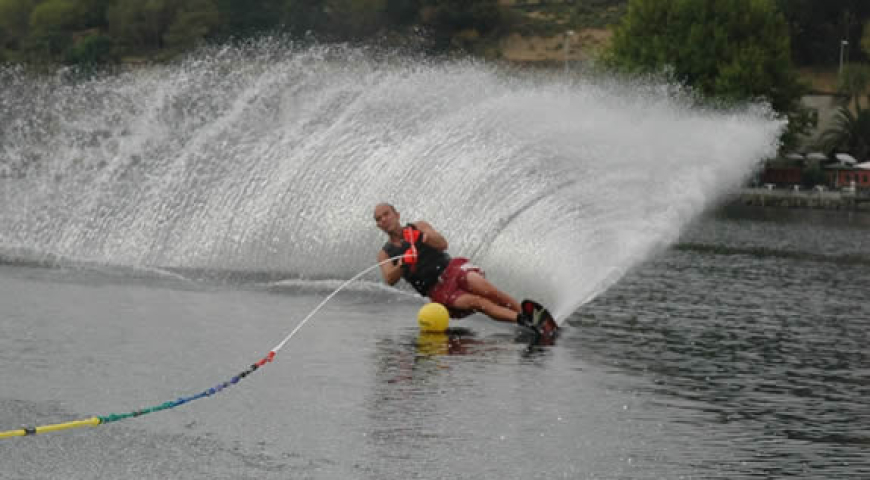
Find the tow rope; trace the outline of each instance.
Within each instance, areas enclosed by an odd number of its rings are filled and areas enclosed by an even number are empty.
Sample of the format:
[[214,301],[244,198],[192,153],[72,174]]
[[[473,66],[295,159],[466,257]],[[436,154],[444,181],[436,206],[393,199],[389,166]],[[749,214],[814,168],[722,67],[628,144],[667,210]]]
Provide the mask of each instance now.
[[237,383],[268,363],[272,362],[277,354],[292,337],[333,297],[348,285],[371,270],[391,261],[401,258],[401,255],[383,261],[367,268],[345,282],[331,293],[306,316],[289,334],[264,357],[239,374],[224,382],[194,395],[183,397],[154,406],[127,413],[93,417],[69,422],[35,427],[24,427],[16,430],[0,431],[0,439],[27,436],[84,427],[94,427],[105,424],[174,408],[192,402],[196,400],[214,395]]

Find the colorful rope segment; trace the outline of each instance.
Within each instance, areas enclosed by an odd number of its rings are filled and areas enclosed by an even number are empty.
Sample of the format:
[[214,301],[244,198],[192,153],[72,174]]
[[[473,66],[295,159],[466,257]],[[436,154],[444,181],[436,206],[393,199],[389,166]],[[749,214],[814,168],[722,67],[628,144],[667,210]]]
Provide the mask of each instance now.
[[195,395],[184,397],[155,406],[123,414],[113,414],[59,424],[5,431],[0,431],[0,439],[23,436],[89,426],[96,426],[121,420],[140,416],[173,408],[202,398],[211,396],[237,383],[267,363],[272,362],[276,355],[303,326],[334,296],[348,285],[370,271],[384,264],[402,257],[396,256],[380,262],[365,269],[346,281],[326,297],[277,345],[271,350],[267,356],[252,365],[248,369],[233,377],[229,380]]
[[48,425],[0,432],[0,439],[13,437],[34,435],[44,433],[83,427],[93,427],[129,418],[136,417],[173,408],[196,400],[214,395],[235,384],[254,372],[267,363],[272,362],[277,352],[271,350],[267,356],[252,365],[248,369],[233,377],[229,380],[195,395],[179,398],[173,401],[169,401],[156,406],[146,408],[123,414],[112,414],[58,424]]

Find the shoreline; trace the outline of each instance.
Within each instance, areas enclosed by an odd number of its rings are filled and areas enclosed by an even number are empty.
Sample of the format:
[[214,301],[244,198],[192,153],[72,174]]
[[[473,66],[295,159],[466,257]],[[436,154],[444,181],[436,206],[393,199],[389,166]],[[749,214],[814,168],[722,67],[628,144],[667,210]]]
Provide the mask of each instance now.
[[793,190],[758,188],[750,188],[746,187],[729,195],[724,205],[738,205],[754,207],[769,207],[791,209],[836,210],[870,212],[870,196],[846,191]]

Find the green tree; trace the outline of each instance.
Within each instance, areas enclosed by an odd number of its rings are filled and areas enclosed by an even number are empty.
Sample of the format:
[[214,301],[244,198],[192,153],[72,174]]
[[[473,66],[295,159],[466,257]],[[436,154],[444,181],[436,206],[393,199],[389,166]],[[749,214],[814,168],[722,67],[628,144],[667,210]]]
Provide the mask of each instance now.
[[108,9],[107,16],[110,33],[123,48],[129,53],[142,53],[156,50],[163,47],[163,36],[167,31],[172,21],[171,0],[119,0]]
[[225,37],[232,36],[247,36],[276,29],[280,26],[285,17],[289,4],[296,3],[291,0],[216,0],[215,4],[220,16],[220,35]]
[[801,183],[804,187],[809,188],[819,185],[824,185],[828,182],[826,176],[823,170],[817,162],[813,162],[815,163],[801,171]]
[[[801,65],[837,65],[839,60],[839,48],[841,40],[846,40],[857,46],[862,23],[870,17],[870,3],[865,0],[775,0],[787,19],[791,34],[794,61]],[[852,60],[862,60],[856,48],[850,56]]]
[[287,0],[285,13],[286,24],[290,29],[291,33],[296,36],[303,36],[307,31],[318,32],[325,31],[328,24],[327,7],[325,0]]
[[325,11],[328,19],[331,36],[342,39],[359,39],[371,36],[385,28],[387,24],[386,9],[386,0],[326,0]]
[[79,18],[81,30],[95,28],[105,31],[108,27],[107,11],[111,5],[115,3],[115,0],[75,0],[77,12],[76,16]]
[[38,59],[42,61],[51,61],[61,56],[66,50],[72,46],[72,34],[80,19],[77,15],[78,11],[77,7],[73,0],[48,0],[38,4],[31,13],[29,20],[29,33],[26,48]]
[[402,26],[411,24],[417,20],[419,16],[420,0],[386,0],[386,4],[385,8],[386,14],[392,24],[396,26]]
[[5,52],[5,56],[9,56],[20,50],[29,32],[29,19],[36,2],[33,0],[0,0],[0,54]]
[[630,0],[628,12],[615,32],[611,48],[606,57],[609,65],[632,72],[652,72],[670,69],[676,77],[706,96],[733,102],[762,98],[768,100],[775,110],[789,116],[789,131],[782,141],[787,144],[796,143],[798,135],[807,133],[812,126],[812,115],[799,101],[809,88],[798,81],[798,76],[790,57],[790,37],[785,19],[770,0]]
[[92,66],[113,63],[117,61],[114,51],[114,43],[107,35],[89,35],[77,42],[65,53],[65,62],[71,64],[88,65]]
[[211,34],[218,27],[220,16],[214,0],[120,0],[107,10],[109,32],[129,54],[151,54],[163,50],[162,56],[167,56],[189,47]]
[[863,34],[861,40],[860,45],[865,54],[870,58],[870,21],[867,21],[863,27]]
[[869,85],[870,87],[870,65],[864,64],[849,64],[844,67],[839,79],[838,91],[847,95],[850,101],[854,102],[854,107],[856,111],[861,110],[860,99],[867,91]]
[[30,28],[35,31],[70,30],[75,27],[79,19],[77,6],[73,0],[47,0],[38,4],[33,10],[29,18]]
[[819,146],[827,153],[841,152],[847,152],[860,161],[866,160],[870,154],[870,110],[860,108],[855,114],[847,106],[839,108],[832,125],[823,132],[819,140]]
[[179,2],[174,13],[174,18],[167,31],[164,35],[164,40],[167,47],[176,51],[191,47],[205,38],[219,25],[219,11],[212,0],[184,0]]
[[[851,64],[844,67],[840,80],[839,90],[848,96],[844,105],[839,108],[834,118],[833,124],[822,133],[819,140],[819,147],[828,153],[841,152],[847,152],[857,159],[866,160],[870,154],[870,110],[863,108],[860,101],[861,96],[865,95],[870,84],[870,66],[863,64]],[[849,102],[854,102],[854,109],[849,108]],[[870,95],[867,102],[870,103]]]

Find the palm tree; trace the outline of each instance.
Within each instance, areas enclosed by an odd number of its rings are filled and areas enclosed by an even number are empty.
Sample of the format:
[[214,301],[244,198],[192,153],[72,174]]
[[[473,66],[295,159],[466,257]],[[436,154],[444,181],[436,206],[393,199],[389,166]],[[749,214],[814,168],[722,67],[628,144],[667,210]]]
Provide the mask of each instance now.
[[847,152],[860,161],[865,161],[870,153],[870,110],[858,108],[857,114],[846,106],[842,106],[837,111],[832,125],[823,132],[819,140],[822,150],[828,153],[839,152]]
[[860,100],[861,96],[864,95],[870,85],[870,65],[864,64],[850,64],[844,67],[839,79],[838,89],[841,93],[846,94],[849,99],[854,102],[856,111],[861,109]]
[[[840,80],[839,90],[847,96],[843,106],[838,109],[831,126],[824,131],[819,138],[819,145],[821,149],[829,154],[836,152],[845,152],[862,161],[867,159],[870,154],[870,109],[862,108],[860,100],[870,84],[870,65],[860,64],[852,64],[844,68]],[[854,102],[854,109],[849,108],[849,102]]]

